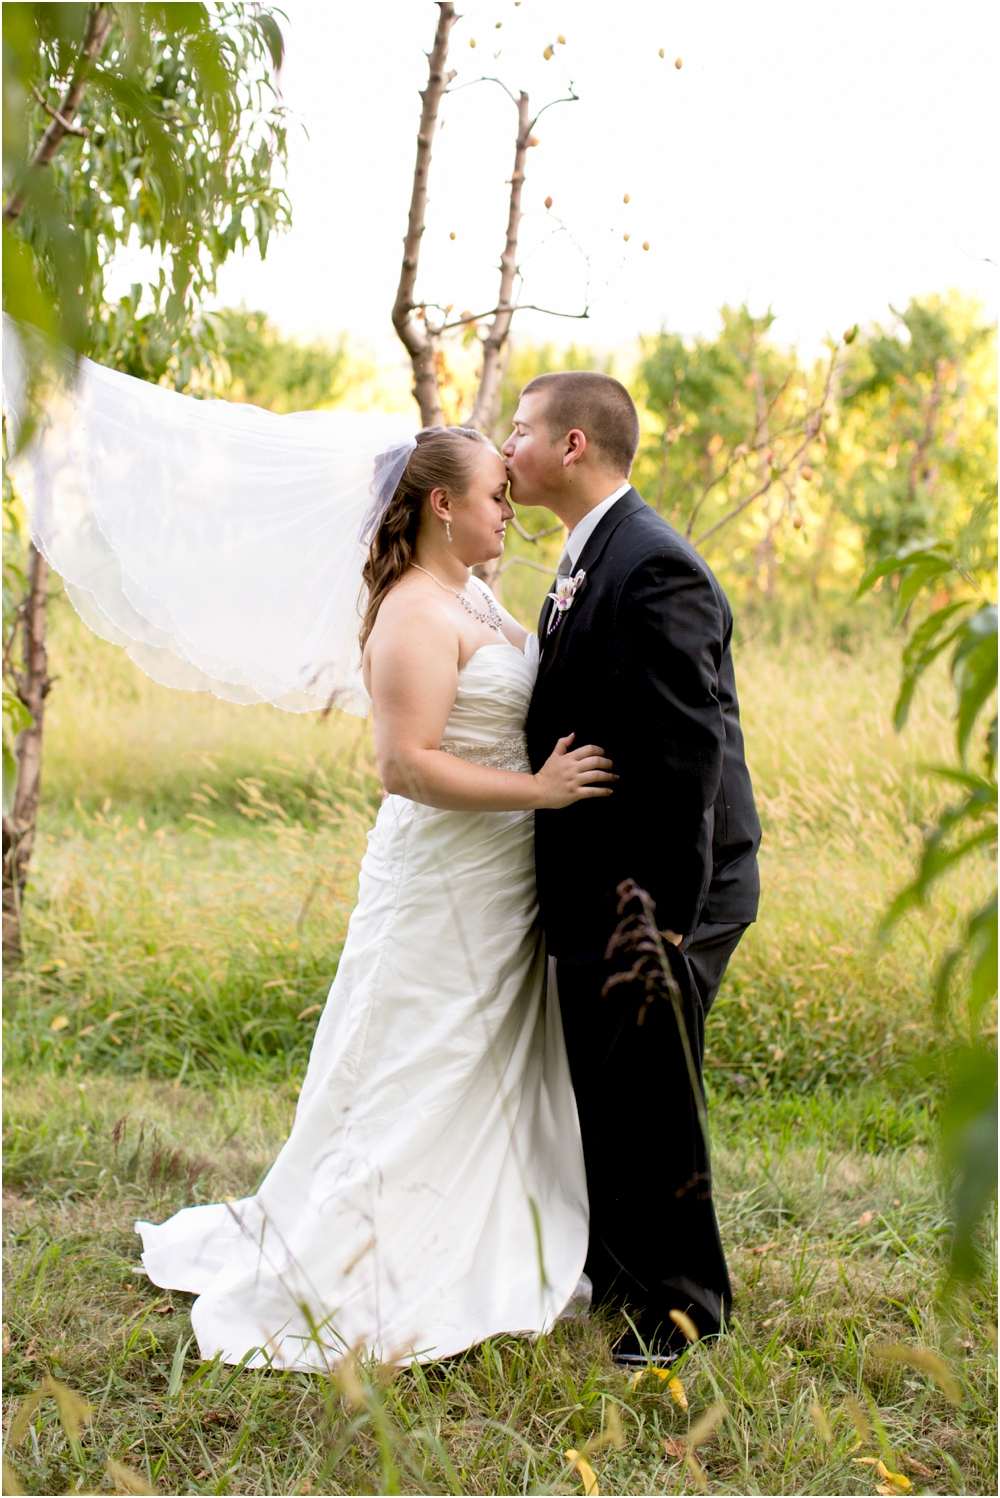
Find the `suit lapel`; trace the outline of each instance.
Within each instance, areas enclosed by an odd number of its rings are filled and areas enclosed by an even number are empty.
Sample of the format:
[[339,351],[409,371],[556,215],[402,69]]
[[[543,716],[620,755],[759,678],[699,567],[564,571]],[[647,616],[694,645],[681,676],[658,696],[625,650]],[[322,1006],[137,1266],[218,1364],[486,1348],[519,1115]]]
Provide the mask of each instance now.
[[551,600],[546,599],[541,612],[538,631],[540,646],[540,670],[548,669],[557,656],[562,637],[570,626],[573,614],[586,591],[592,570],[598,565],[604,550],[618,526],[629,516],[645,506],[645,502],[633,487],[609,509],[588,540],[580,557],[572,572],[584,571],[585,577],[575,594],[571,608],[565,613],[551,635],[545,633]]
[[588,540],[573,571],[582,570],[589,575],[599,562],[604,550],[618,526],[630,515],[646,507],[645,502],[633,487],[628,490],[609,510]]

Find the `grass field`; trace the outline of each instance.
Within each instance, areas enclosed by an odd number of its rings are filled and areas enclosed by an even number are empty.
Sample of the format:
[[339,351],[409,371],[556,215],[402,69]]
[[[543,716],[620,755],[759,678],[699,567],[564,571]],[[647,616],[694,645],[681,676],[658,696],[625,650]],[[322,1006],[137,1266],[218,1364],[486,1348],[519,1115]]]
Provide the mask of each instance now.
[[[928,693],[903,740],[889,726],[899,644],[877,641],[819,655],[808,645],[747,644],[737,660],[751,762],[765,831],[762,917],[741,946],[710,1022],[708,1062],[720,1216],[734,1274],[737,1310],[729,1336],[689,1351],[679,1373],[687,1408],[653,1375],[633,1386],[608,1359],[609,1326],[599,1317],[535,1343],[509,1337],[422,1372],[350,1369],[336,1388],[302,1375],[241,1372],[196,1362],[184,1295],[165,1296],[131,1272],[139,1254],[133,1219],[252,1190],[288,1130],[315,1023],[341,948],[365,834],[379,797],[366,724],[342,717],[322,722],[170,692],[147,681],[116,651],[85,635],[58,605],[42,831],[25,918],[26,962],[6,980],[6,1456],[26,1492],[158,1491],[163,1493],[582,1492],[585,1482],[565,1451],[583,1451],[604,1493],[835,1493],[996,1491],[994,1289],[944,1311],[937,1301],[948,1219],[934,1164],[935,1062],[927,992],[931,962],[989,877],[986,866],[944,889],[934,911],[908,921],[884,947],[873,932],[890,893],[905,880],[935,793],[916,765],[946,755],[948,696]],[[92,1406],[91,1422],[70,1440],[48,1394],[29,1420],[14,1413],[47,1374],[66,1383]],[[654,1142],[670,1127],[655,1105],[622,1123],[623,1149]],[[912,1361],[891,1360],[879,1350],[903,1345]]]

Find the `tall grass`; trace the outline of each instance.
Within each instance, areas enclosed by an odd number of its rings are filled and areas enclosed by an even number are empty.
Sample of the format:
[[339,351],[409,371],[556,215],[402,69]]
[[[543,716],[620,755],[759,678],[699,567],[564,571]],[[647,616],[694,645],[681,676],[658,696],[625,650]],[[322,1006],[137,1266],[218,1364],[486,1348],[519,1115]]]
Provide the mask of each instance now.
[[[51,699],[42,830],[26,910],[27,959],[9,983],[7,1066],[104,1067],[162,1078],[221,1072],[301,1078],[320,1005],[333,977],[356,887],[356,871],[379,796],[367,724],[343,715],[298,717],[170,691],[145,679],[119,652],[87,637],[65,612],[55,642],[61,679]],[[934,912],[903,927],[885,949],[872,936],[890,892],[904,882],[936,792],[914,770],[916,762],[944,754],[948,699],[924,702],[905,740],[893,733],[888,716],[896,664],[892,644],[873,645],[854,656],[751,645],[738,660],[750,759],[764,828],[762,914],[740,947],[710,1026],[708,1064],[717,1088],[746,1092],[777,1087],[804,1091],[880,1078],[933,1044],[924,996],[931,961],[978,890],[976,872],[948,887]]]
[[[161,1292],[134,1275],[136,1215],[161,1217],[190,1201],[252,1191],[290,1126],[290,1090],[226,1081],[211,1091],[95,1076],[78,1083],[42,1074],[18,1087],[8,1114],[7,1419],[46,1371],[86,1397],[94,1411],[87,1439],[74,1451],[60,1426],[54,1401],[43,1402],[23,1443],[7,1455],[32,1492],[106,1491],[108,1459],[127,1465],[163,1493],[579,1493],[565,1453],[609,1434],[588,1456],[604,1493],[655,1494],[691,1491],[702,1481],[719,1494],[875,1493],[877,1460],[924,1492],[995,1492],[995,1360],[988,1307],[965,1307],[943,1324],[934,1299],[945,1210],[924,1146],[911,1142],[873,1153],[851,1137],[850,1107],[828,1094],[791,1114],[779,1097],[717,1099],[716,1195],[734,1277],[737,1314],[726,1337],[688,1350],[672,1387],[650,1374],[636,1382],[609,1362],[609,1323],[601,1316],[538,1341],[501,1337],[429,1369],[355,1369],[338,1381],[199,1363],[191,1346],[186,1294]],[[880,1356],[881,1348],[943,1347],[956,1385]],[[705,1476],[684,1472],[684,1440],[701,1415],[722,1403],[725,1415],[697,1456]],[[918,1137],[929,1123],[919,1102],[881,1102],[895,1140]],[[635,1148],[638,1122],[625,1122],[622,1133]]]
[[[581,1492],[567,1449],[583,1453],[605,1493],[872,1493],[888,1485],[874,1464],[927,1492],[995,1492],[993,1288],[943,1316],[936,1299],[948,1219],[933,1162],[935,1089],[927,994],[931,961],[986,882],[986,867],[946,886],[938,905],[879,946],[874,928],[891,892],[905,880],[936,792],[915,766],[943,755],[950,733],[946,692],[927,693],[904,739],[888,723],[899,650],[873,640],[852,653],[752,642],[736,658],[750,758],[764,829],[761,920],[744,938],[709,1024],[708,1074],[721,1224],[734,1275],[737,1313],[728,1336],[690,1349],[678,1371],[687,1408],[652,1374],[634,1384],[609,1362],[610,1325],[600,1315],[535,1342],[504,1337],[427,1370],[348,1369],[339,1382],[198,1363],[190,1338],[187,1295],[161,1293],[135,1274],[135,1217],[161,1218],[184,1204],[252,1192],[288,1131],[316,1020],[334,974],[356,888],[356,870],[379,798],[367,725],[345,717],[299,718],[171,692],[144,679],[119,652],[94,640],[58,605],[41,834],[25,911],[25,963],[8,977],[6,1014],[6,1421],[46,1374],[73,1387],[93,1408],[85,1436],[69,1439],[47,1395],[6,1449],[17,1480],[36,1493],[154,1487],[162,1493]],[[655,1108],[622,1113],[622,1149],[669,1148],[670,1116]],[[959,1383],[921,1367],[884,1359],[881,1347],[937,1348]],[[718,1421],[689,1461],[687,1439],[710,1409]]]

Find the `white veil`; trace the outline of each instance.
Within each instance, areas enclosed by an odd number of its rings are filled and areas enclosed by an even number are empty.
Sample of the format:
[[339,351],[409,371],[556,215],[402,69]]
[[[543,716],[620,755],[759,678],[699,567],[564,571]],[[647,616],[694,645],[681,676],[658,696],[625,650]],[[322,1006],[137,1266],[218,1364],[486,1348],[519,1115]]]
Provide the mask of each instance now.
[[[364,714],[369,706],[360,676],[358,603],[366,546],[413,450],[416,422],[402,415],[314,411],[280,416],[251,405],[193,399],[83,360],[75,378],[52,386],[36,429],[10,465],[37,547],[62,577],[73,606],[95,634],[122,646],[141,669],[164,685],[214,694],[239,703],[266,701],[288,711],[308,711],[330,703]],[[3,318],[4,398],[12,449],[24,416],[25,369],[14,324]]]

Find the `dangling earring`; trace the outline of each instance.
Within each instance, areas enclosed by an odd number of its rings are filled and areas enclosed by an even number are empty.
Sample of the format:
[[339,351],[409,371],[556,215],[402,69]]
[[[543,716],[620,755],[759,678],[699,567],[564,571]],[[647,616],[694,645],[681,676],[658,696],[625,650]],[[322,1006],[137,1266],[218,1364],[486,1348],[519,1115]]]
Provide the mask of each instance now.
[[450,522],[446,520],[446,537],[448,542],[451,543],[452,541],[452,537],[450,525]]

